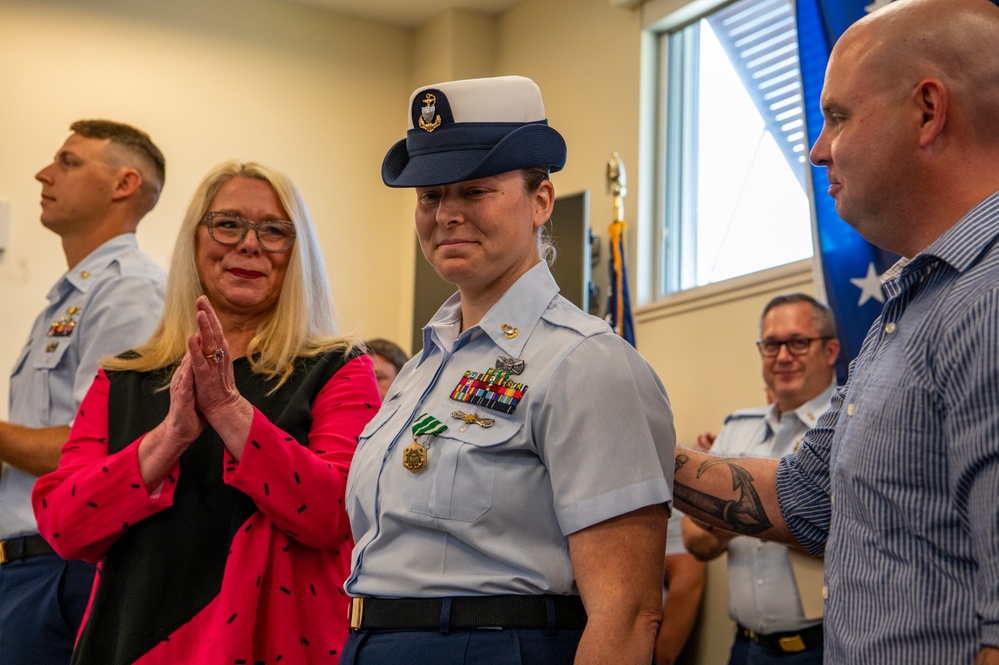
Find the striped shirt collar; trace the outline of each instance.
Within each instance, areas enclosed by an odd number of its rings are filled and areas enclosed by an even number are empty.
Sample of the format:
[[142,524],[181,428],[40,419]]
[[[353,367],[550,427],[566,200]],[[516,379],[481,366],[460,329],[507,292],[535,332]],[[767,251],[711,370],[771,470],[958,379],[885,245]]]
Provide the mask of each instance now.
[[921,252],[911,259],[902,257],[881,276],[883,284],[890,297],[896,296],[902,287],[899,280],[915,271],[921,271],[931,264],[941,261],[962,273],[972,266],[999,235],[999,192],[995,192],[979,203],[966,213],[961,219]]

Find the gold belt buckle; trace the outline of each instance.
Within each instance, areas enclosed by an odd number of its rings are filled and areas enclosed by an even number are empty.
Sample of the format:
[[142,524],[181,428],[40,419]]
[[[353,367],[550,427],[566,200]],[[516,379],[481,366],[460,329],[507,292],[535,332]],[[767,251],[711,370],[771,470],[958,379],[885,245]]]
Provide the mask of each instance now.
[[6,545],[5,541],[0,540],[0,565],[7,563]]
[[363,598],[353,597],[348,611],[349,625],[351,629],[360,629],[363,615]]
[[783,652],[800,652],[806,650],[806,646],[801,636],[802,635],[792,635],[794,636],[781,637],[778,641],[780,647]]

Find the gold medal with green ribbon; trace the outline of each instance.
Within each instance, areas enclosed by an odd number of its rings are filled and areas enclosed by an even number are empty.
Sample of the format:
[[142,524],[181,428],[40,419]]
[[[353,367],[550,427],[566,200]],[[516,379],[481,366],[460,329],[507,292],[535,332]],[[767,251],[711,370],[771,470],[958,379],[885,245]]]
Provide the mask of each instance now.
[[[426,468],[428,461],[428,450],[434,438],[448,429],[448,427],[432,416],[425,413],[417,418],[412,427],[413,443],[405,448],[403,455],[403,467],[415,474]],[[421,438],[424,439],[421,445]]]

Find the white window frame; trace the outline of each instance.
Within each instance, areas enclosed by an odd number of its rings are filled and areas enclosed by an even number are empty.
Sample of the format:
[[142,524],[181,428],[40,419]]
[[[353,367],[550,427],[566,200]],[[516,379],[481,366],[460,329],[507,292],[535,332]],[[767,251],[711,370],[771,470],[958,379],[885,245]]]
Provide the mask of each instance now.
[[[662,310],[656,304],[678,299],[688,306],[701,295],[714,300],[726,292],[738,292],[771,283],[789,273],[800,275],[809,268],[814,275],[814,227],[813,229],[813,257],[708,284],[670,291],[665,284],[666,261],[677,261],[680,252],[692,250],[692,241],[688,236],[667,249],[664,236],[666,226],[663,222],[667,214],[691,216],[695,200],[690,178],[676,192],[668,188],[677,186],[666,178],[668,150],[691,150],[692,136],[680,136],[678,141],[669,143],[664,135],[670,128],[667,122],[669,112],[677,110],[668,108],[668,87],[662,84],[669,65],[669,51],[661,46],[665,34],[676,32],[739,0],[648,0],[640,7],[642,26],[642,88],[640,134],[640,186],[636,294],[639,307],[636,313],[641,321],[641,308],[652,306],[653,310]],[[696,84],[689,75],[689,66],[683,69],[687,76],[686,85]],[[692,266],[677,262],[682,270],[693,270]],[[684,100],[692,99],[692,95],[682,95]]]

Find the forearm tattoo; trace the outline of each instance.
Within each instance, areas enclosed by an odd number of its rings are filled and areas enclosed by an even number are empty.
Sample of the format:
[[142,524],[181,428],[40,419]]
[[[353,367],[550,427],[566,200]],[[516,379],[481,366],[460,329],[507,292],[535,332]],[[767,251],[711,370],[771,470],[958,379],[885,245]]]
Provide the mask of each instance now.
[[[725,523],[728,530],[745,535],[756,535],[769,529],[772,525],[766,514],[763,504],[754,486],[752,474],[732,460],[720,459],[712,459],[704,462],[696,471],[699,479],[707,469],[720,464],[726,465],[732,474],[733,490],[738,494],[736,499],[723,499],[692,488],[679,482],[675,482],[674,493],[677,498],[705,514],[718,519]],[[679,471],[689,460],[688,456],[680,454],[675,457],[675,470]]]

